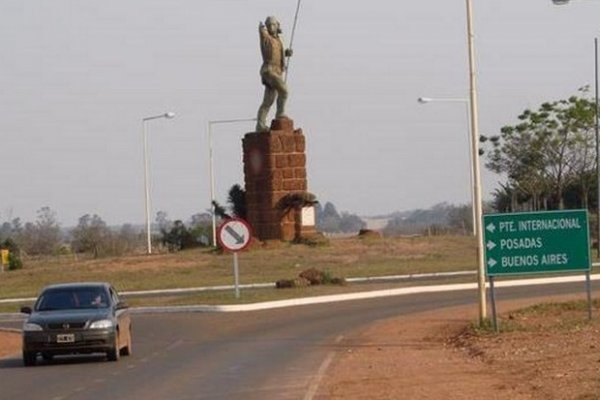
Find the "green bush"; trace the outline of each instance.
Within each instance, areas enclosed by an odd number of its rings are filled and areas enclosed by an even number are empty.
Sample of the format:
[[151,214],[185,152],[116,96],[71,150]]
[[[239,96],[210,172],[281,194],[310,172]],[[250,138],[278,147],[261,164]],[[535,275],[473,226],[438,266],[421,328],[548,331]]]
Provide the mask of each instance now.
[[10,252],[12,253],[9,253],[9,259],[8,270],[18,270],[23,268],[23,263],[19,256],[18,256],[14,253]]

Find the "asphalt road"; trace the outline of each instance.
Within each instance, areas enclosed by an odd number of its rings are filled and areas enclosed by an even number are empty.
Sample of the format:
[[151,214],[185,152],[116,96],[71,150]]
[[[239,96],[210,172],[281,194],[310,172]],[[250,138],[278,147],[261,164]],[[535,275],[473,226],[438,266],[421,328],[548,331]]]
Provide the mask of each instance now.
[[[0,359],[0,399],[47,399],[51,400],[92,399],[161,399],[176,400],[199,399],[289,399],[308,400],[319,378],[319,370],[331,350],[336,348],[339,336],[363,327],[375,321],[400,315],[472,303],[474,320],[477,314],[475,290],[456,292],[434,293],[298,307],[243,313],[191,313],[134,315],[134,355],[122,358],[119,362],[106,362],[102,356],[91,356],[58,358],[50,364],[39,361],[37,366],[24,368],[20,358]],[[556,295],[580,292],[583,300],[585,296],[583,283],[500,289],[497,294],[500,300],[545,295]]]

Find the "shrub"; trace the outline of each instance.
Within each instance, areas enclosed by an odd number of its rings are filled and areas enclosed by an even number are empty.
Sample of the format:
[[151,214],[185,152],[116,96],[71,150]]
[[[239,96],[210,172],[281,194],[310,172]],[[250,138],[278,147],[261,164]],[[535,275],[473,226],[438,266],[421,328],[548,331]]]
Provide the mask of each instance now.
[[12,253],[9,253],[9,259],[8,270],[18,270],[23,268],[23,264],[22,261],[19,256],[14,253],[10,252]]
[[311,268],[301,272],[299,275],[300,277],[305,279],[309,281],[311,285],[318,285],[322,283],[323,283],[323,272],[318,270],[315,268]]
[[297,278],[293,279],[281,279],[276,282],[276,288],[292,288],[307,287],[313,285],[320,285],[324,284],[333,285],[346,285],[346,281],[344,278],[332,276],[329,271],[321,271],[315,268],[311,268],[301,272]]

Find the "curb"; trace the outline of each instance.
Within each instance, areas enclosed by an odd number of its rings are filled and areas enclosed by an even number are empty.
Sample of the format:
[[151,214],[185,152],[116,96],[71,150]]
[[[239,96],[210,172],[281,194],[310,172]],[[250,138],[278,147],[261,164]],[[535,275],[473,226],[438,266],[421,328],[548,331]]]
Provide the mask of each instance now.
[[[161,307],[139,307],[130,309],[133,314],[167,313],[186,312],[245,312],[308,305],[377,298],[425,293],[445,292],[477,289],[477,283],[468,283],[464,284],[438,285],[412,287],[345,294],[320,296],[286,300],[282,300],[240,305],[208,305]],[[558,277],[504,281],[495,283],[495,287],[509,287],[530,286],[563,283],[581,282],[585,281],[585,276],[570,276],[568,277]],[[600,275],[592,275],[590,280],[600,280]]]
[[0,327],[0,332],[17,333],[19,334],[23,331],[19,329],[8,328],[4,328]]

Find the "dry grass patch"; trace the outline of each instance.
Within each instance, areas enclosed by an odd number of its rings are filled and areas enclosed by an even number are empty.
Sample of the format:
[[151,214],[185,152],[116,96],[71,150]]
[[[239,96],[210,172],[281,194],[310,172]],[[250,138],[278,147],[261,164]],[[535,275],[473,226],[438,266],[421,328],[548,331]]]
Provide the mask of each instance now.
[[600,335],[600,320],[598,316],[600,303],[597,299],[594,303],[593,312],[597,316],[590,321],[587,316],[587,304],[584,300],[562,303],[544,303],[505,314],[500,320],[500,333],[496,334],[490,329],[479,329],[474,326],[468,328],[453,340],[453,344],[469,356],[482,362],[497,371],[519,391],[532,393],[532,398],[547,399],[597,399],[600,392],[600,381],[597,377],[600,372],[600,357],[598,339]]
[[[269,244],[265,246],[257,246],[239,255],[241,279],[243,283],[274,282],[282,277],[293,276],[308,268],[315,268],[348,278],[362,276],[377,276],[475,269],[476,257],[473,237],[441,237],[389,238],[364,240],[357,238],[331,240],[327,246],[316,246],[296,245],[285,243]],[[112,282],[120,291],[232,284],[232,256],[205,249],[195,249],[171,254],[136,255],[93,260],[66,256],[40,259],[26,259],[23,270],[7,272],[0,281],[0,298],[34,296],[44,285],[59,282],[106,280]]]

